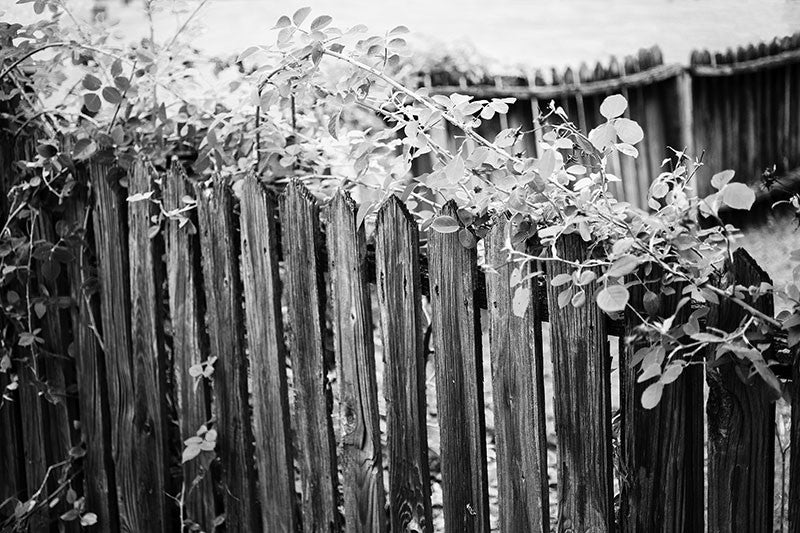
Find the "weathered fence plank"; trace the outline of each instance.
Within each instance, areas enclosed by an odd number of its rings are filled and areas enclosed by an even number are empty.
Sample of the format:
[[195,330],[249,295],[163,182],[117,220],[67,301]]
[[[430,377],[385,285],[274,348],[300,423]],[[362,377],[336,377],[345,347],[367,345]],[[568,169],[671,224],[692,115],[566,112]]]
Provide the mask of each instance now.
[[[638,383],[639,367],[630,364],[635,352],[646,345],[639,343],[626,345],[622,342],[620,349],[620,367],[622,420],[622,496],[620,512],[620,530],[626,532],[651,531],[704,531],[704,488],[703,461],[704,457],[702,368],[696,364],[687,367],[676,381],[665,387],[660,402],[651,410],[644,409],[641,404],[642,393],[650,383]],[[665,318],[672,316],[680,297],[679,292],[669,297],[659,293],[660,307],[657,317]],[[644,309],[643,299],[646,292],[641,284],[630,288],[632,307],[640,311]],[[639,315],[629,310],[625,315],[628,336],[641,323]],[[655,268],[648,280],[660,286],[660,276]]]
[[[432,229],[429,233],[430,290],[432,305],[432,318],[436,372],[437,405],[441,439],[442,484],[445,530],[449,533],[472,531],[477,532],[489,531],[484,409],[483,402],[483,379],[480,346],[480,325],[474,309],[473,284],[476,261],[475,250],[466,248],[460,242],[458,233],[440,233]],[[456,206],[449,202],[442,210],[443,215],[456,217]]]
[[294,533],[297,529],[297,512],[295,500],[293,461],[286,369],[286,353],[284,343],[281,307],[281,289],[278,267],[279,234],[276,226],[277,206],[275,200],[254,177],[246,177],[243,187],[240,218],[242,249],[242,272],[251,368],[254,413],[253,420],[259,481],[259,494],[264,531]]
[[[53,300],[45,305],[45,312],[39,319],[38,323],[44,341],[40,357],[43,361],[43,374],[38,377],[46,382],[46,389],[44,393],[49,453],[48,465],[64,460],[73,444],[74,428],[71,421],[78,417],[74,410],[74,404],[68,401],[66,378],[66,374],[74,374],[74,368],[68,353],[69,337],[63,329],[68,323],[62,321],[61,306],[51,303],[60,297],[61,285],[59,281],[64,254],[68,254],[66,247],[58,241],[49,213],[42,212],[36,217],[35,240],[41,239],[54,244],[44,258],[37,261],[36,272],[39,285]],[[50,484],[55,485],[55,480]]]
[[345,522],[348,532],[386,532],[385,504],[373,338],[372,311],[366,270],[366,248],[364,227],[356,224],[356,206],[346,191],[339,190],[332,199],[328,212],[327,240],[333,316],[334,343],[339,375],[339,401],[342,449],[340,457],[343,479]]
[[135,398],[131,345],[130,291],[128,259],[127,218],[119,183],[109,179],[109,167],[93,161],[89,166],[90,178],[94,188],[94,210],[93,223],[100,289],[101,323],[107,383],[112,449],[116,480],[120,531],[143,531],[141,521],[145,519],[149,510],[141,506],[139,498],[138,469],[131,430],[134,423]]
[[290,331],[288,336],[294,381],[295,396],[293,413],[297,438],[297,456],[299,460],[302,482],[302,504],[303,528],[306,533],[339,529],[341,521],[338,510],[337,472],[335,443],[331,421],[332,397],[327,377],[326,358],[323,343],[324,319],[324,288],[318,255],[322,245],[319,227],[318,207],[311,193],[298,181],[292,181],[285,191],[281,205],[283,242],[282,247],[285,258]]
[[[775,423],[775,406],[763,381],[757,375],[751,384],[744,383],[736,370],[737,360],[730,360],[719,366],[708,368],[706,375],[709,386],[709,394],[707,406],[709,458],[708,465],[708,531],[713,532],[750,531],[771,531],[773,524]],[[749,286],[771,281],[742,248],[735,252],[731,272],[737,285]],[[718,310],[715,327],[731,332],[747,314],[736,304],[723,299]],[[750,304],[769,316],[773,316],[773,302],[771,296],[763,296]]]
[[391,531],[416,531],[431,533],[433,529],[431,506],[426,417],[424,336],[421,303],[421,280],[419,262],[419,238],[417,225],[400,200],[393,194],[378,212],[375,232],[376,278],[383,341],[388,454],[390,522]]
[[[529,267],[522,268],[509,260],[509,252],[505,247],[513,225],[504,215],[497,217],[486,241],[486,263],[497,272],[487,274],[487,299],[490,318],[490,352],[492,360],[492,373],[498,470],[500,529],[504,531],[546,532],[550,530],[549,514],[544,397],[542,322],[537,303],[544,295],[533,277],[514,285],[515,278],[524,279],[531,271]],[[529,295],[529,303],[522,313],[515,311],[514,298],[517,292]]]
[[75,260],[69,264],[70,291],[75,304],[72,310],[73,354],[76,365],[77,390],[82,434],[86,449],[84,461],[84,479],[86,507],[96,514],[98,531],[119,532],[118,510],[112,451],[107,373],[103,349],[100,345],[98,327],[100,311],[97,295],[91,291],[86,282],[95,275],[92,269],[89,234],[91,221],[91,212],[86,202],[87,191],[80,190],[75,192],[66,212],[66,221],[75,228],[81,228],[82,243],[75,252]]
[[221,457],[226,527],[229,531],[259,531],[261,526],[256,487],[256,474],[253,462],[254,450],[247,382],[248,366],[245,352],[242,303],[242,289],[238,259],[238,243],[234,225],[232,192],[219,178],[215,178],[211,189],[204,189],[198,185],[195,193],[198,204],[198,215],[202,253],[202,267],[206,299],[206,318],[210,339],[210,354],[217,357],[214,374],[214,395],[218,400],[215,411],[219,429],[216,452]]
[[[160,262],[162,252],[150,236],[151,216],[156,213],[155,205],[146,200],[129,203],[128,213],[130,282],[131,346],[133,381],[135,396],[131,433],[135,464],[138,479],[137,496],[141,514],[138,519],[142,531],[173,531],[176,525],[176,510],[171,501],[167,502],[167,494],[175,493],[169,484],[166,399],[166,377],[167,365],[163,338],[162,293],[162,270]],[[143,194],[154,189],[154,184],[144,162],[140,160],[136,163],[128,180],[129,195]]]
[[[610,404],[610,356],[604,316],[594,301],[595,283],[582,287],[586,292],[586,303],[580,308],[574,308],[570,304],[559,310],[558,295],[564,287],[553,287],[548,281],[548,304],[550,311],[550,334],[554,373],[555,413],[559,460],[558,477],[559,531],[612,531],[614,526],[612,482]],[[584,261],[587,257],[587,246],[577,234],[560,237],[556,247],[558,257],[570,261]],[[572,268],[559,261],[548,261],[547,272],[549,280],[559,274],[572,274]]]
[[0,477],[0,517],[11,516],[15,511],[14,498],[20,499],[24,497],[26,490],[24,458],[21,430],[21,415],[19,407],[18,393],[5,388],[10,384],[10,376],[6,373],[0,373],[0,389],[9,399],[3,398],[0,408],[0,466],[4,475]]
[[[27,359],[27,363],[23,363],[17,371],[19,380],[18,399],[20,403],[22,438],[27,491],[28,499],[43,485],[48,466],[48,455],[49,449],[46,431],[47,427],[44,400],[39,395],[38,377],[41,373],[40,367],[32,349],[21,347],[12,351],[14,358]],[[46,508],[33,514],[27,524],[31,531],[41,531],[46,529],[49,519]],[[41,496],[47,498],[48,492],[44,484],[45,489]]]
[[[181,213],[183,220],[174,215],[165,222],[167,277],[172,336],[172,375],[175,405],[181,442],[195,435],[199,428],[209,420],[210,392],[204,381],[199,383],[190,374],[190,368],[205,361],[210,354],[203,322],[201,270],[199,243],[196,227],[196,211]],[[186,493],[184,498],[185,516],[206,530],[211,528],[216,514],[211,478],[194,484],[198,476],[210,477],[211,473],[202,468],[199,461],[188,461],[182,465],[183,483]],[[182,200],[187,196],[193,199],[193,193],[180,163],[175,161],[163,180],[163,205],[166,212],[174,212],[189,206]]]
[[791,404],[790,444],[789,479],[789,493],[788,507],[789,533],[800,533],[800,460],[797,460],[800,456],[800,356],[796,355],[792,365]]

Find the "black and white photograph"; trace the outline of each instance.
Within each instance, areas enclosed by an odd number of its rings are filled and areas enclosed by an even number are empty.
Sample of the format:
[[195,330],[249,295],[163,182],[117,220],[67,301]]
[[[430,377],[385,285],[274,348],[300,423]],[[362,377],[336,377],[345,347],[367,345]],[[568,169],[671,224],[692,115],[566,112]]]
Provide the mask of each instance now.
[[800,0],[404,0],[0,0],[0,533],[800,533]]

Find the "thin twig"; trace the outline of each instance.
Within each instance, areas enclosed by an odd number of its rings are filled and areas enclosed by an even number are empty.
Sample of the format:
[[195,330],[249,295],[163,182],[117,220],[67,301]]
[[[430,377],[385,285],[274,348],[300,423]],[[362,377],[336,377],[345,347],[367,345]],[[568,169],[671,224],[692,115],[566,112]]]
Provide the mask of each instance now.
[[164,49],[165,52],[169,50],[191,21],[208,1],[209,0],[202,0],[195,10],[191,14],[173,36],[167,44]]

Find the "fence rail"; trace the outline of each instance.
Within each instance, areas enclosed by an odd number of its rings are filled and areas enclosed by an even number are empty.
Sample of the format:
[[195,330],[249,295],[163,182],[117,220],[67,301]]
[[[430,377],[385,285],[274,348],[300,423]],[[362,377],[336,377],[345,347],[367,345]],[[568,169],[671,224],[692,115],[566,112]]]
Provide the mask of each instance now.
[[[457,234],[427,233],[427,252],[420,254],[420,228],[396,198],[390,198],[378,212],[373,257],[356,222],[357,205],[342,191],[323,205],[296,180],[277,199],[254,178],[247,178],[238,197],[218,179],[208,188],[191,181],[177,164],[157,181],[140,161],[131,174],[126,192],[108,168],[95,163],[87,169],[96,194],[87,224],[85,257],[95,258],[100,297],[86,290],[87,263],[59,272],[52,282],[54,293],[73,301],[60,329],[47,333],[53,349],[74,343],[73,356],[56,360],[62,372],[46,372],[80,384],[73,393],[50,409],[29,380],[22,383],[0,417],[0,443],[4,452],[26,449],[24,468],[3,469],[0,498],[25,498],[65,447],[80,445],[79,435],[52,432],[55,422],[73,424],[65,408],[77,404],[86,453],[84,493],[102,531],[174,531],[179,520],[188,518],[209,531],[224,511],[227,531],[432,531],[438,515],[447,531],[550,531],[546,438],[543,335],[548,330],[554,373],[555,426],[558,439],[558,531],[703,531],[703,366],[697,365],[668,387],[657,410],[643,410],[638,401],[642,388],[630,364],[635,347],[621,347],[621,455],[616,470],[613,462],[610,344],[636,325],[635,316],[610,322],[588,296],[585,307],[559,309],[555,288],[527,280],[533,303],[518,317],[509,286],[512,267],[503,248],[511,222],[500,214],[485,244],[487,262],[498,270],[479,284],[476,250],[464,247]],[[710,531],[729,531],[747,523],[755,531],[772,525],[774,408],[759,385],[745,386],[730,368],[709,370],[708,526]],[[189,224],[171,221],[159,235],[150,234],[150,202],[125,202],[126,195],[159,186],[167,205],[192,195],[198,207]],[[438,461],[430,461],[425,370],[428,346],[423,309],[423,286],[428,284],[439,440]],[[490,359],[497,460],[498,507],[489,496],[483,360]],[[178,467],[182,440],[191,438],[203,423],[217,431],[218,468],[198,457]],[[736,252],[733,272],[740,284],[768,278],[744,252]],[[574,235],[559,242],[561,257],[581,258],[588,246]],[[188,372],[211,356],[215,357],[213,384]],[[731,327],[735,310],[723,309],[716,320],[719,328]],[[28,525],[43,532],[59,507]],[[441,487],[442,509],[432,505],[432,479]],[[548,280],[560,272],[557,262],[542,267]],[[382,439],[380,393],[385,399],[386,436]],[[772,301],[750,302],[770,314]],[[60,219],[43,221],[43,232],[60,223]],[[420,260],[427,257],[427,278],[421,276]],[[65,443],[47,440],[52,434],[69,440]],[[483,334],[488,333],[488,354],[483,352]]]
[[[552,70],[547,74],[538,69],[532,76],[498,76],[491,79],[471,80],[467,75],[451,72],[432,72],[421,76],[420,83],[433,94],[461,93],[481,98],[517,97],[507,116],[484,121],[479,131],[487,135],[497,134],[503,128],[521,126],[524,131],[537,130],[540,111],[553,101],[564,109],[572,121],[586,133],[603,122],[598,107],[606,95],[624,93],[630,104],[625,116],[640,123],[646,133],[645,141],[639,146],[640,157],[634,162],[614,157],[609,163],[611,172],[623,179],[615,192],[635,206],[646,208],[650,181],[661,172],[662,160],[673,155],[667,146],[680,150],[688,149],[691,156],[702,156],[703,166],[697,170],[696,183],[700,195],[711,194],[710,176],[729,167],[737,172],[737,179],[754,187],[762,197],[769,193],[762,186],[762,173],[775,165],[776,176],[783,176],[774,188],[779,193],[797,190],[800,167],[800,35],[798,34],[722,52],[694,51],[688,65],[664,64],[659,48],[641,49],[636,55],[611,59],[608,65],[597,63],[594,69],[584,63],[578,69]],[[519,147],[536,156],[538,134]],[[457,134],[450,132],[449,143],[454,145]]]

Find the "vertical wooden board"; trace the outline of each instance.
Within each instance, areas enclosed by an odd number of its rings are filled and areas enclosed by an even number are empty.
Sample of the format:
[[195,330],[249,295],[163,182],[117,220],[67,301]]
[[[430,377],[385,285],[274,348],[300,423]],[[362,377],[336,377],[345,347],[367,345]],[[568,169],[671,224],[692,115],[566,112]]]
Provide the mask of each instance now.
[[[738,170],[740,167],[739,162],[740,154],[738,144],[739,137],[741,133],[738,121],[737,107],[737,90],[738,84],[736,78],[730,80],[727,84],[720,86],[724,91],[720,96],[722,101],[720,121],[722,126],[723,135],[722,142],[723,147],[722,154],[722,168],[719,170],[729,169]],[[742,180],[750,183],[753,177],[744,172],[740,172]]]
[[789,472],[789,486],[788,515],[789,525],[788,532],[793,533],[800,533],[800,357],[795,356],[792,367],[791,400],[790,449]]
[[698,168],[695,178],[695,186],[698,196],[702,198],[707,196],[714,191],[710,183],[711,176],[720,171],[715,144],[719,139],[719,135],[716,129],[718,118],[715,110],[715,106],[718,99],[716,95],[715,81],[713,77],[694,78],[693,84],[695,99],[697,113],[695,119],[696,126],[701,133],[696,139],[697,148],[695,157],[702,158],[703,165]]
[[[487,303],[490,319],[490,347],[495,418],[495,438],[497,447],[500,529],[504,531],[546,532],[550,529],[549,514],[545,418],[542,333],[542,323],[537,303],[541,298],[539,285],[531,278],[515,286],[511,281],[515,271],[524,278],[530,271],[529,267],[523,269],[509,262],[509,253],[505,248],[508,236],[513,229],[512,223],[503,214],[496,218],[486,242],[486,263],[496,271],[486,273]],[[518,293],[529,299],[521,314],[513,302]]]
[[791,122],[790,166],[793,168],[800,165],[800,64],[794,63],[791,67],[790,73],[791,83],[791,93],[792,97],[790,118]]
[[[73,421],[78,419],[73,396],[67,394],[67,376],[74,376],[74,360],[68,352],[70,340],[68,323],[62,321],[62,309],[57,305],[45,304],[45,313],[40,317],[38,312],[34,313],[33,324],[41,330],[39,334],[44,341],[38,348],[38,366],[40,372],[37,377],[42,408],[45,439],[45,459],[47,467],[62,461],[68,457],[73,444],[75,429]],[[42,210],[36,218],[34,241],[50,243],[48,253],[35,261],[35,281],[43,292],[54,300],[61,297],[69,297],[59,292],[67,286],[61,276],[63,256],[69,253],[56,236],[50,213]],[[53,521],[73,507],[63,499],[49,509],[49,519]],[[75,521],[64,523],[62,529],[66,531],[76,531],[80,528]],[[58,488],[57,478],[53,474],[47,482],[48,491]],[[76,437],[74,444],[79,444]]]
[[328,381],[323,342],[324,322],[324,294],[319,261],[321,246],[318,209],[316,201],[309,191],[297,180],[292,180],[281,199],[282,247],[286,264],[286,275],[289,331],[288,335],[294,382],[294,429],[297,441],[296,449],[301,471],[303,528],[306,533],[339,529],[341,520],[338,509],[337,466],[331,417],[332,401],[330,385]]
[[[169,469],[165,380],[167,364],[163,339],[162,286],[160,261],[162,254],[148,234],[155,205],[145,200],[130,203],[128,210],[130,282],[131,344],[134,397],[129,400],[133,405],[132,427],[129,428],[137,479],[136,495],[139,514],[136,518],[141,531],[172,531],[176,525],[176,510],[171,500],[167,501],[167,494],[174,494],[169,482]],[[143,194],[154,189],[154,185],[144,162],[139,159],[128,178],[129,195]]]
[[772,113],[769,91],[768,73],[763,71],[755,71],[754,75],[757,100],[757,145],[758,149],[756,172],[762,171],[770,162],[769,153],[771,149],[768,142],[771,132],[770,126],[771,122],[770,114]]
[[[648,210],[647,201],[649,190],[649,185],[651,168],[648,151],[643,145],[639,151],[639,156],[631,161],[635,168],[635,178],[638,195],[635,205],[643,209]],[[641,87],[628,87],[629,101],[629,108],[630,118],[638,123],[643,129],[646,128],[646,110],[644,89]],[[645,133],[647,136],[647,129]]]
[[[554,375],[556,432],[558,440],[559,467],[558,471],[559,531],[570,529],[577,531],[612,531],[614,524],[611,451],[610,386],[610,357],[605,316],[594,302],[595,284],[586,286],[586,302],[583,307],[576,309],[569,305],[559,310],[558,295],[564,287],[554,287],[548,283],[548,306],[550,310],[550,333]],[[582,261],[587,258],[587,246],[577,234],[563,236],[556,245],[558,257],[567,260]],[[572,273],[571,267],[555,261],[548,261],[547,274],[549,280],[559,274]]]
[[[441,441],[442,484],[445,531],[449,533],[473,531],[478,532],[489,531],[489,523],[482,371],[478,317],[475,313],[473,296],[476,259],[475,250],[465,248],[461,243],[457,233],[444,234],[431,229],[428,234],[429,258],[429,270],[436,376],[436,389]],[[442,209],[442,215],[457,217],[457,208],[451,201]]]
[[22,427],[19,406],[19,392],[7,391],[6,387],[10,384],[10,378],[8,373],[0,373],[0,391],[10,399],[0,399],[0,467],[4,475],[0,477],[0,517],[13,515],[14,509],[14,498],[22,499],[26,493],[26,485],[22,435]]
[[744,99],[745,105],[743,116],[744,126],[744,135],[747,145],[745,171],[754,175],[758,174],[758,145],[759,141],[757,123],[759,115],[759,108],[757,104],[754,75],[752,74],[743,74],[744,90],[747,93]]
[[135,396],[130,334],[131,330],[127,227],[127,219],[122,192],[117,182],[112,182],[108,175],[110,168],[93,161],[89,166],[90,178],[94,188],[94,210],[93,223],[100,289],[101,324],[106,372],[112,446],[112,457],[114,462],[120,530],[124,532],[141,531],[140,523],[148,512],[140,507],[138,484],[138,466],[135,460],[134,440],[131,433],[134,422]]
[[[72,311],[73,353],[75,360],[81,430],[86,448],[86,455],[84,459],[86,508],[97,514],[97,526],[100,531],[118,532],[119,528],[117,500],[112,452],[107,369],[103,351],[98,341],[99,332],[93,330],[98,324],[100,315],[97,295],[91,293],[85,282],[93,276],[90,258],[92,254],[88,249],[90,243],[85,232],[82,237],[84,242],[76,252],[76,257],[69,267],[71,294],[75,304]],[[71,201],[66,212],[66,219],[70,225],[90,231],[91,216],[84,192],[80,190]]]
[[[647,209],[647,205],[641,203],[641,197],[639,191],[639,185],[637,176],[638,170],[636,159],[614,152],[613,159],[619,163],[619,176],[622,181],[621,186],[624,192],[624,200],[636,207]],[[627,89],[623,87],[621,93],[628,101],[628,106],[625,111],[623,116],[626,118],[631,118],[630,104],[631,105],[630,95]]]
[[343,476],[345,522],[348,532],[386,532],[384,490],[374,353],[372,312],[366,268],[366,247],[364,227],[356,224],[356,206],[347,192],[340,190],[334,196],[328,209],[327,240],[333,314],[334,342],[339,380],[339,403],[341,426],[341,446],[340,459]]
[[[698,365],[688,366],[676,381],[665,387],[659,404],[651,410],[644,409],[641,404],[642,393],[650,383],[637,383],[639,368],[629,364],[635,352],[647,345],[639,343],[621,346],[620,364],[622,397],[622,469],[624,473],[620,514],[620,530],[627,532],[650,531],[704,531],[704,487],[703,464],[704,456],[702,367]],[[676,295],[670,296],[660,295],[660,318],[671,317],[680,298]],[[643,300],[645,291],[640,284],[630,288],[631,296],[630,305],[640,313],[644,309]],[[625,315],[627,332],[631,334],[640,321],[639,316],[629,309]],[[660,275],[653,273],[648,279],[659,287]]]
[[278,268],[279,234],[276,226],[277,204],[254,176],[245,179],[242,191],[241,216],[242,268],[251,370],[254,414],[253,419],[262,519],[264,531],[294,533],[297,529],[297,521],[286,367],[286,359],[281,308],[281,289]]
[[226,526],[229,531],[259,531],[261,524],[256,488],[256,473],[253,462],[254,450],[248,390],[248,369],[244,341],[244,320],[242,314],[242,286],[240,278],[238,240],[235,234],[232,191],[219,177],[215,177],[212,188],[206,190],[198,185],[196,189],[203,275],[206,299],[206,321],[210,342],[210,354],[217,357],[213,380],[218,434],[216,451],[221,460]]
[[644,140],[637,145],[640,151],[647,151],[649,163],[649,172],[647,178],[648,196],[650,184],[665,169],[661,166],[664,159],[672,154],[666,146],[673,144],[669,138],[664,114],[676,112],[674,101],[668,106],[663,105],[664,99],[664,94],[667,82],[662,81],[645,86],[642,91],[645,114],[644,121],[641,125],[645,133]]
[[678,131],[677,136],[677,146],[674,147],[679,150],[686,150],[690,157],[695,157],[694,151],[694,107],[692,85],[692,77],[688,71],[685,71],[675,77],[673,84],[678,113],[676,118]]
[[[734,368],[735,362],[727,361],[723,365],[708,369],[706,374],[709,387],[707,407],[708,429],[708,528],[709,532],[748,531],[770,531],[773,523],[775,407],[762,380],[757,376],[752,384],[743,383]],[[767,275],[742,248],[735,252],[731,271],[736,284],[747,286],[764,282],[771,283]],[[717,327],[725,331],[732,331],[746,315],[740,307],[728,301],[721,301],[715,322]],[[763,296],[750,305],[772,317],[774,308],[771,296]]]
[[795,168],[792,164],[791,143],[791,124],[792,120],[791,109],[791,101],[792,97],[791,92],[791,74],[792,64],[786,64],[779,69],[781,74],[780,81],[783,95],[781,121],[780,125],[781,129],[781,139],[780,143],[781,157],[784,173]]
[[[48,465],[64,460],[73,444],[73,429],[72,421],[77,418],[73,404],[68,405],[66,375],[74,375],[73,361],[68,352],[69,340],[67,323],[62,321],[61,310],[57,305],[48,305],[44,314],[38,322],[44,342],[42,356],[44,374],[38,377],[46,381],[45,404],[45,413],[47,421],[48,455]],[[39,285],[44,288],[52,298],[59,298],[61,288],[58,281],[61,268],[58,260],[53,258],[63,252],[60,246],[57,252],[51,250],[48,258],[37,261],[36,272]],[[42,212],[36,219],[35,239],[57,244],[57,239],[52,221],[48,213]]]
[[[39,396],[39,386],[37,382],[40,374],[39,365],[32,351],[25,348],[13,351],[15,358],[28,358],[27,362],[20,365],[17,371],[19,379],[18,394],[21,415],[23,452],[25,465],[26,485],[28,489],[25,499],[32,497],[44,481],[48,466],[48,454],[47,425],[45,400]],[[42,531],[46,529],[49,519],[46,508],[33,514],[27,525],[31,531]],[[48,496],[46,484],[39,501]]]
[[[192,366],[200,364],[209,358],[209,349],[203,322],[201,270],[199,248],[199,238],[196,231],[196,213],[192,211],[182,214],[190,220],[182,226],[178,219],[173,218],[166,220],[167,270],[167,281],[172,334],[173,382],[174,397],[181,442],[195,435],[199,427],[209,421],[210,392],[204,383],[197,383],[189,373]],[[186,495],[184,504],[186,517],[197,523],[206,530],[210,529],[216,514],[211,480],[205,478]],[[194,196],[179,162],[175,161],[164,180],[163,193],[164,208],[169,212],[188,207],[181,199],[187,195]],[[212,473],[203,471],[198,461],[190,461],[182,464],[183,484],[190,488],[194,479],[201,474],[208,478]]]
[[390,523],[391,531],[416,531],[431,533],[433,529],[432,520],[426,420],[424,319],[421,306],[422,286],[420,276],[418,227],[397,196],[391,196],[378,212],[375,234],[376,276],[384,352],[385,386],[388,452]]

